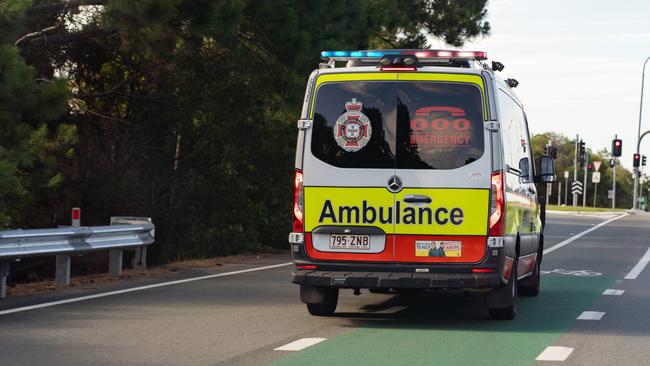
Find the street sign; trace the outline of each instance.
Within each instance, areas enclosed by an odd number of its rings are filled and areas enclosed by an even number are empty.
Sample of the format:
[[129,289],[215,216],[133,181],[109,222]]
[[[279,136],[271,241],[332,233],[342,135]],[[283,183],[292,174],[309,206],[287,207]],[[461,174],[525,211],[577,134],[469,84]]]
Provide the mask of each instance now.
[[602,161],[593,161],[594,170],[595,172],[599,172],[599,169],[601,165]]
[[600,172],[596,172],[598,171],[592,173],[592,183],[600,183]]
[[614,197],[614,191],[612,190],[608,190],[608,199],[613,199]]
[[572,184],[571,192],[574,194],[576,194],[581,195],[583,192],[583,186],[582,182],[578,181],[574,181]]
[[566,171],[564,173],[564,178],[567,179],[569,178],[569,173],[570,172]]

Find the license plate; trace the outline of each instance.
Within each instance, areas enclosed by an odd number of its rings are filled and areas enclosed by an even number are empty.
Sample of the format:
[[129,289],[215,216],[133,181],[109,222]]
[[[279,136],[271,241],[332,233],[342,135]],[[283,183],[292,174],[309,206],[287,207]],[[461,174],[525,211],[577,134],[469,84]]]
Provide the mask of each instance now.
[[344,234],[331,234],[329,244],[330,249],[355,249],[370,250],[370,235]]

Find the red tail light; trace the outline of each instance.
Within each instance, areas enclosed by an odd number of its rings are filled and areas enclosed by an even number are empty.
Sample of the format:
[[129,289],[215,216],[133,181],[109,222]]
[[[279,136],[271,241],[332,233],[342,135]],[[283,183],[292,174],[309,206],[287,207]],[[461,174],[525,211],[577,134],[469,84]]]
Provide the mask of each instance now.
[[293,232],[304,232],[304,220],[303,199],[303,173],[299,170],[295,170],[294,189],[293,217]]
[[503,236],[505,233],[505,205],[504,182],[504,176],[502,172],[494,172],[491,177],[491,189],[490,208],[489,231],[489,236]]

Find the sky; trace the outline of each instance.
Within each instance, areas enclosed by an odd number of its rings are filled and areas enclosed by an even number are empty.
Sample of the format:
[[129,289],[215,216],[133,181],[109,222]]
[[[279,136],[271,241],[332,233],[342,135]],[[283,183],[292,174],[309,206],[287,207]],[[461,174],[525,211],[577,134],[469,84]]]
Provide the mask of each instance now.
[[[616,133],[623,141],[622,165],[630,169],[632,165],[632,155],[635,151],[638,127],[642,69],[644,61],[650,54],[650,0],[625,0],[613,1],[591,0],[491,0],[488,5],[488,19],[492,29],[490,35],[467,43],[463,49],[486,51],[490,60],[501,61],[506,67],[501,73],[502,78],[516,78],[520,83],[515,91],[524,104],[532,134],[550,131],[561,133],[572,138],[578,133],[590,150],[597,151],[604,148],[611,149],[611,141]],[[641,128],[643,132],[650,129],[650,60],[646,69],[644,110]],[[641,146],[641,153],[650,157],[650,136],[646,136]],[[433,48],[450,48],[440,41],[432,40]]]

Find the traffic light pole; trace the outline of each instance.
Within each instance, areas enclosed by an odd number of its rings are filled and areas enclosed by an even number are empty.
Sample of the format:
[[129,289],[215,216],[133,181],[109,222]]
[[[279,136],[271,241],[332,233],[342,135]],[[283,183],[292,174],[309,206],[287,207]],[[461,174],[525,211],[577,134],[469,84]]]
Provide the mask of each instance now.
[[[552,187],[552,183],[547,183],[546,192],[545,202],[547,206],[549,205],[549,201],[550,191],[549,187]],[[549,151],[549,149],[551,145],[550,139],[547,144],[547,154]],[[548,155],[550,155],[549,153]]]
[[[633,203],[633,208],[638,208],[639,188],[639,177],[641,169],[640,165],[639,167],[634,167],[634,189],[633,194],[634,192]],[[642,140],[646,135],[650,134],[650,130],[649,130],[639,135],[639,137],[636,150],[638,155],[640,149],[640,145]]]
[[613,178],[613,185],[612,192],[613,190],[612,203],[612,209],[615,209],[616,207],[616,171],[618,163],[617,162],[618,158],[614,157]]
[[[578,155],[578,147],[579,135],[576,135],[575,145],[574,154],[574,177],[573,182],[577,181],[577,175],[578,169],[577,171]],[[577,193],[573,193],[573,201],[572,203],[573,207],[577,207],[577,201],[578,197]]]
[[589,156],[587,152],[585,151],[584,173],[584,180],[583,178],[584,183],[583,198],[582,207],[586,207],[587,186],[588,166],[588,162]]
[[[635,153],[640,154],[640,143],[642,138],[647,132],[641,135],[641,127],[643,107],[644,85],[645,69],[647,64],[650,59],[649,55],[644,62],[642,72],[641,89],[640,104],[639,115],[638,132],[637,149]],[[638,193],[639,179],[638,175],[639,169],[635,167],[634,172],[634,191],[633,208],[638,208],[638,202],[637,204],[638,197]]]

